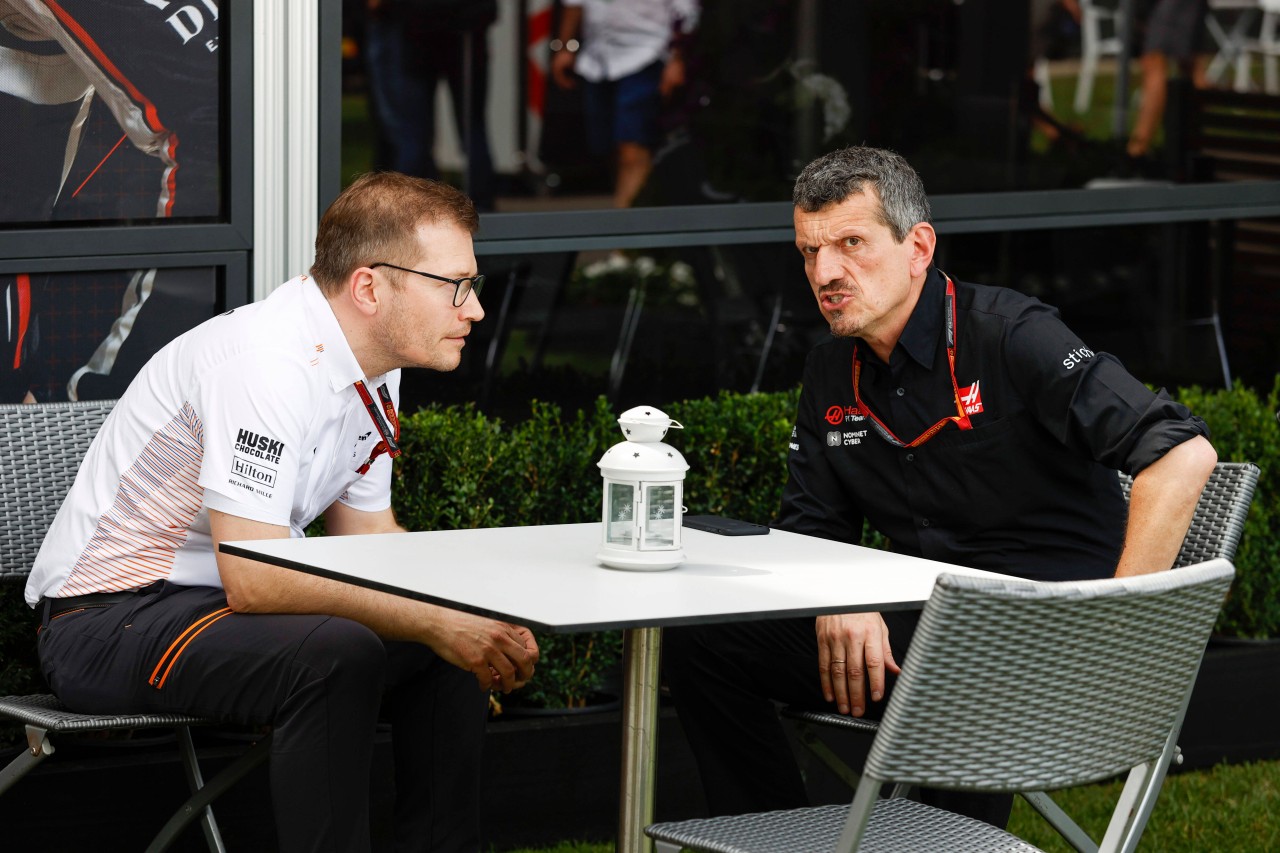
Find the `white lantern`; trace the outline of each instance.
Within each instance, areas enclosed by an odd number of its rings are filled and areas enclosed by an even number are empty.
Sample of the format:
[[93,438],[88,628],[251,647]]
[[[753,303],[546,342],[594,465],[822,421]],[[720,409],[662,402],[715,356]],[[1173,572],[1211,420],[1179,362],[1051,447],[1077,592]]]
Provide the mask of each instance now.
[[672,568],[684,561],[681,539],[684,476],[689,466],[678,450],[662,442],[669,429],[683,426],[655,408],[640,406],[624,412],[618,421],[626,440],[608,449],[598,463],[603,480],[602,521],[602,544],[597,556],[601,563],[614,568],[636,570],[659,570]]

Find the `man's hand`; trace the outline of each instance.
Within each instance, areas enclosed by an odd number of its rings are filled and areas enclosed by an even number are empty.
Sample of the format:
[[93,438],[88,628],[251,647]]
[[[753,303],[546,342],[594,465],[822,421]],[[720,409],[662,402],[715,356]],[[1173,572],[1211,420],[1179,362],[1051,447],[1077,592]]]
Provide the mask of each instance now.
[[527,628],[441,607],[431,631],[435,636],[428,644],[445,660],[474,674],[482,689],[492,689],[507,693],[523,686],[532,677],[539,653],[535,638]]
[[551,75],[555,83],[561,88],[572,89],[577,85],[574,73],[575,53],[567,49],[568,44],[575,39],[578,33],[582,32],[582,22],[583,8],[579,6],[564,6],[561,10],[561,19],[559,33],[559,40],[565,46],[552,54],[550,63]]
[[566,89],[574,89],[577,84],[574,74],[575,60],[575,55],[567,50],[559,50],[552,55],[551,65],[552,77],[557,86]]
[[672,54],[664,66],[659,88],[661,97],[666,99],[686,83],[686,72],[685,65],[681,56],[673,50]]
[[885,670],[898,675],[900,668],[894,659],[890,645],[888,628],[878,613],[856,613],[816,617],[816,628],[819,658],[818,667],[822,690],[826,701],[836,703],[840,713],[858,717],[865,714],[868,685],[871,701],[879,701],[885,694]]

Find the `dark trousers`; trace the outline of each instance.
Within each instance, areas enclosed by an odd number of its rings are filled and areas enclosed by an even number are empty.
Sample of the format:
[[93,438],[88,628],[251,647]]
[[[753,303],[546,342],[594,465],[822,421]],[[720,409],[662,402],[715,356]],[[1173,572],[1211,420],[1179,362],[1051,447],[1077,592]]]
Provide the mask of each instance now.
[[368,628],[349,620],[327,616],[232,614],[221,589],[163,584],[158,592],[109,606],[55,615],[39,634],[41,666],[54,692],[72,709],[85,712],[186,712],[239,724],[273,726],[270,780],[280,851],[360,851],[370,849],[369,784],[375,731],[380,709],[391,724],[396,787],[395,834],[398,850],[478,851],[480,759],[488,699],[472,675],[443,661],[424,645],[383,641]]
[[[817,671],[818,657],[814,618],[803,618],[663,629],[663,670],[682,726],[698,764],[709,810],[715,816],[803,807],[809,803],[801,773],[777,713],[775,702],[835,713],[834,704],[824,701]],[[1004,828],[1011,810],[1013,796],[965,793],[925,789],[920,794],[921,801]],[[918,612],[885,613],[895,660],[901,665],[918,617]],[[888,676],[885,700],[868,704],[867,718],[880,718],[895,678]]]

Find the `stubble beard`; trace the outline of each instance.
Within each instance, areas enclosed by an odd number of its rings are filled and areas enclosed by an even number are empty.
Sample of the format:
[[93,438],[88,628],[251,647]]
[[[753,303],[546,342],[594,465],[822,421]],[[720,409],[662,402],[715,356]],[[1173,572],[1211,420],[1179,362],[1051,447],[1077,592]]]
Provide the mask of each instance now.
[[[452,344],[442,341],[436,342],[433,348],[431,342],[421,338],[421,334],[407,317],[397,313],[390,316],[380,331],[380,338],[386,342],[385,350],[387,358],[399,368],[412,368],[429,370],[437,372],[451,372],[461,364],[461,349],[454,349]],[[415,350],[425,350],[425,356],[413,357],[409,354]]]
[[828,319],[831,334],[835,337],[842,338],[859,337],[863,329],[863,325],[858,319],[854,312],[842,309],[829,312]]

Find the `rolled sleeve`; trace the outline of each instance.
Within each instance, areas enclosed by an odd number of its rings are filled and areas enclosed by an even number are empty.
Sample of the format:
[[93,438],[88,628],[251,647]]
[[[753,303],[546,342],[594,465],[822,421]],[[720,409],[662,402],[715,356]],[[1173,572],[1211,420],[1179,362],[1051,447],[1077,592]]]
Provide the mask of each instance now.
[[1038,422],[1068,446],[1109,467],[1134,475],[1163,456],[1173,447],[1198,435],[1209,436],[1206,424],[1162,390],[1157,393],[1131,375],[1113,355],[1094,352],[1062,323],[1054,310],[1040,304],[1010,324],[1006,348],[1011,377]]

